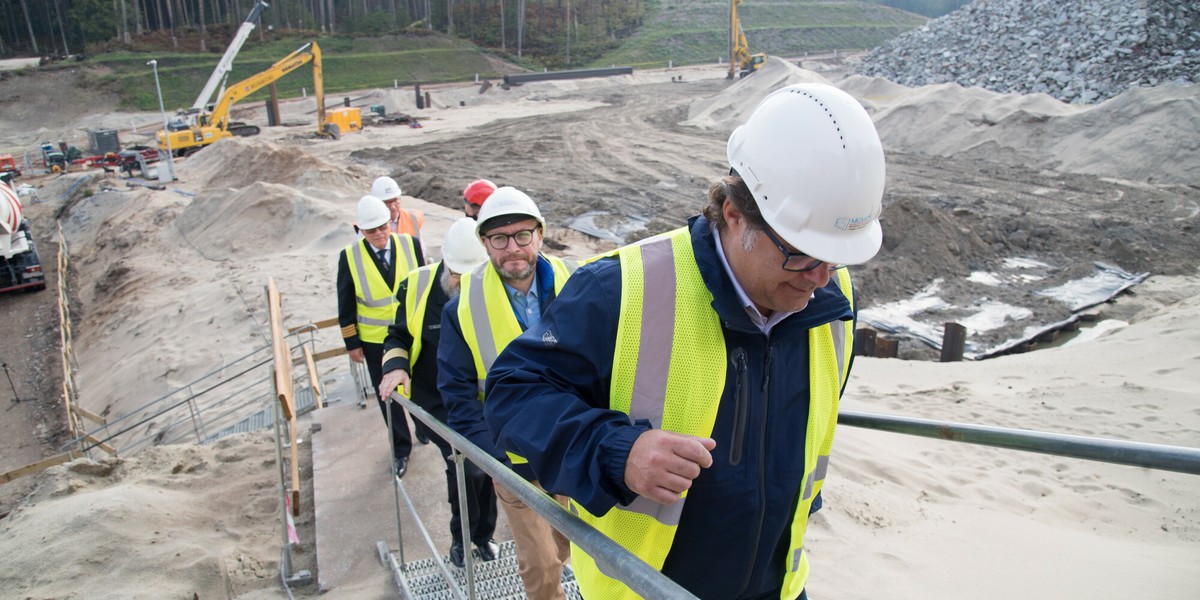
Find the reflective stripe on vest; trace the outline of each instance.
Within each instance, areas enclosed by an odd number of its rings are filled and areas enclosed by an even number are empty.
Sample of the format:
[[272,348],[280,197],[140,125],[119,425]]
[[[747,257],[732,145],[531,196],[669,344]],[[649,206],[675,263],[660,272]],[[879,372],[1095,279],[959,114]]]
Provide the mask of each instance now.
[[424,266],[410,273],[407,278],[407,282],[405,304],[407,329],[412,337],[413,342],[408,354],[410,374],[421,350],[424,319],[430,295],[435,283],[434,275],[441,262],[430,265]]
[[[522,332],[502,280],[489,260],[462,278],[457,313],[465,342],[471,351],[476,368],[478,397],[483,401],[487,373],[501,351]],[[556,294],[560,292],[567,279],[577,266],[577,263],[552,257],[544,257],[550,262],[554,276],[554,289]],[[527,463],[525,459],[509,452],[510,458],[514,464]]]
[[[689,231],[682,229],[616,251],[621,260],[622,282],[621,307],[613,365],[610,408],[628,413],[632,420],[647,418],[658,428],[704,437],[711,435],[725,386],[726,351],[720,319],[711,306],[712,298],[695,263]],[[854,326],[837,323],[810,330],[809,341],[822,340],[811,347],[810,376],[812,380],[805,460],[804,497],[793,518],[791,549],[797,558],[784,578],[785,599],[797,597],[807,577],[807,563],[800,544],[813,494],[820,489],[831,442],[840,385],[829,385],[835,380],[845,380],[844,342]],[[616,506],[601,518],[590,514],[582,507],[572,503],[572,511],[660,571],[670,549],[687,494],[668,507],[640,497],[628,506]],[[638,598],[626,585],[602,572],[598,564],[576,546],[571,553],[582,596],[590,598]],[[840,288],[849,290],[849,277],[838,271]],[[799,584],[794,595],[787,592],[794,584]]]
[[391,242],[396,251],[396,274],[391,287],[387,283],[382,274],[368,255],[368,241],[361,239],[345,248],[355,291],[357,305],[356,316],[360,341],[371,343],[382,343],[386,339],[387,327],[393,323],[397,303],[395,295],[402,280],[409,272],[417,267],[416,250],[411,237],[391,234]]

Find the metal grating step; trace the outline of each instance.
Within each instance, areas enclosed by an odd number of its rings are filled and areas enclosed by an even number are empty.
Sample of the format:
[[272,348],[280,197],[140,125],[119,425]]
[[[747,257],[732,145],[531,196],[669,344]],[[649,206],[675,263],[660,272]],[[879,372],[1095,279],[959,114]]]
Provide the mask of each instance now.
[[[476,556],[474,562],[476,598],[489,600],[522,600],[526,598],[523,584],[518,574],[518,563],[515,551],[515,544],[512,540],[500,543],[500,553],[495,561],[483,562]],[[454,567],[444,554],[440,559],[431,558],[407,563],[401,567],[401,576],[415,600],[453,600],[457,597],[447,584],[438,565],[439,560],[446,565],[459,588],[466,594],[467,582],[466,569]],[[562,582],[567,600],[581,600],[574,574],[569,566],[564,568]]]

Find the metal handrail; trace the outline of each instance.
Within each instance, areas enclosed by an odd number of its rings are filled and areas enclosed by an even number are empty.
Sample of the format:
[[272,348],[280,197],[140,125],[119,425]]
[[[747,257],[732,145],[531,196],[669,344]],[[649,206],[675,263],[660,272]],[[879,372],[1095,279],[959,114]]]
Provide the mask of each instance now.
[[838,424],[893,432],[917,436],[1104,462],[1200,475],[1200,449],[1072,435],[884,415],[843,410],[838,413]]
[[[102,438],[89,440],[81,436],[64,443],[63,448],[81,444],[84,452],[89,451],[124,435],[153,420],[187,405],[195,399],[203,396],[273,361],[273,357],[269,356],[226,378],[199,391],[183,397],[173,403],[148,414],[144,412],[177,396],[184,391],[265,351],[271,350],[271,345],[257,348],[218,368],[196,378],[192,381],[169,392],[107,423],[103,429],[107,434]],[[226,403],[229,399],[251,387],[265,384],[257,381],[248,386],[244,387],[228,395],[222,400],[211,406],[203,407],[206,409]],[[152,437],[148,436],[144,439],[132,442],[128,447],[120,450],[131,451],[143,447]],[[285,337],[298,337],[311,331],[303,326],[285,335]],[[170,422],[162,425],[159,432],[164,435],[172,430],[178,422]],[[293,351],[308,342],[301,340],[297,343],[289,346],[289,351]],[[122,427],[114,428],[115,425],[140,416],[138,420],[132,423],[124,423]],[[217,417],[229,415],[228,411]],[[176,441],[180,437],[175,437],[170,441]]]
[[[408,399],[394,392],[390,399],[400,402],[413,417],[421,421],[487,473],[498,483],[516,495],[557,530],[582,549],[605,573],[618,579],[642,597],[666,600],[695,600],[695,596],[596,529],[591,526],[519,475]],[[458,469],[458,476],[462,478],[464,469]]]

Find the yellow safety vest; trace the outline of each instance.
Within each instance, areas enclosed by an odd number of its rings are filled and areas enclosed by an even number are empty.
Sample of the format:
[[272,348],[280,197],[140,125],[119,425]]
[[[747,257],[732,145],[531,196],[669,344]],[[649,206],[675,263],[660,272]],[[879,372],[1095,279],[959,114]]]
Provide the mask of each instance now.
[[[690,234],[686,228],[617,250],[622,271],[622,292],[610,394],[610,408],[629,414],[632,420],[649,419],[656,428],[702,437],[711,436],[725,385],[726,351],[720,319],[711,305],[713,297],[705,285],[694,258]],[[812,501],[823,485],[836,422],[839,397],[849,366],[854,333],[852,322],[839,321],[809,330],[810,408],[805,440],[805,481],[791,526],[787,573],[783,574],[782,600],[797,599],[806,584],[809,566],[802,544]],[[627,506],[617,506],[599,518],[572,501],[572,512],[660,571],[670,550],[687,496],[686,492],[677,502],[666,506],[640,497]],[[582,597],[606,600],[639,598],[628,586],[601,571],[597,563],[573,543],[572,560]],[[837,285],[853,306],[850,277],[844,269],[837,271]]]
[[407,328],[413,340],[412,345],[408,353],[410,374],[413,365],[416,361],[421,349],[424,319],[432,289],[436,285],[435,274],[441,262],[416,269],[408,275],[405,300],[406,320]]
[[[477,374],[478,398],[483,401],[487,373],[502,350],[523,331],[513,310],[502,281],[494,266],[488,261],[462,278],[457,313],[464,338],[473,356]],[[571,273],[579,266],[577,262],[547,256],[554,274],[554,291],[559,293]],[[528,463],[523,457],[507,453],[514,464]]]
[[392,286],[388,285],[383,276],[367,253],[375,253],[364,238],[344,248],[355,288],[357,306],[356,315],[358,335],[362,342],[382,344],[386,338],[388,326],[393,323],[397,304],[396,295],[400,282],[419,264],[412,236],[391,234],[391,246],[396,248],[395,275]]

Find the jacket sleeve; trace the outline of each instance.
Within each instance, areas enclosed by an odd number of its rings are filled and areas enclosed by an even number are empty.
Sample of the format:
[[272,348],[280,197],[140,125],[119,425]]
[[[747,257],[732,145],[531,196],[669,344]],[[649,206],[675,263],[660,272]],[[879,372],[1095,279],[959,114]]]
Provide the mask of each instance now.
[[358,336],[357,327],[357,303],[353,281],[350,271],[347,252],[343,250],[339,255],[337,279],[336,283],[338,303],[338,320],[344,344],[347,350],[354,350],[361,347],[361,342]]
[[418,268],[427,264],[425,254],[421,244],[421,240],[418,236],[413,236],[414,252],[415,250],[417,264]]
[[408,329],[405,304],[407,293],[408,279],[400,284],[396,296],[398,302],[393,322],[388,328],[388,332],[384,344],[383,364],[382,372],[386,373],[399,369],[403,369],[411,374],[409,356],[414,341]]
[[605,514],[614,504],[627,504],[637,497],[624,484],[624,465],[634,440],[649,427],[649,422],[632,423],[626,414],[608,408],[613,353],[620,301],[620,266],[614,259],[581,268],[571,277],[558,298],[546,309],[540,324],[521,335],[507,346],[489,372],[484,414],[498,446],[527,458],[534,473],[546,490],[567,495],[594,514]]
[[478,394],[478,379],[472,354],[464,339],[457,314],[458,298],[453,298],[443,309],[441,324],[441,335],[437,351],[438,377],[438,391],[447,410],[447,425],[501,462],[508,462],[506,454],[495,445],[484,421],[483,406]]

